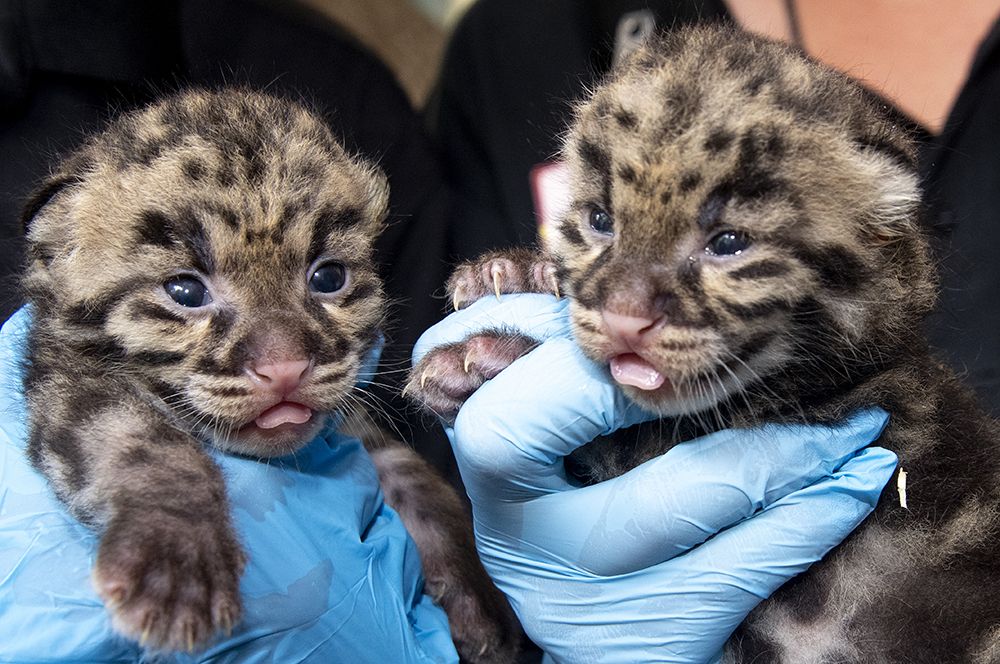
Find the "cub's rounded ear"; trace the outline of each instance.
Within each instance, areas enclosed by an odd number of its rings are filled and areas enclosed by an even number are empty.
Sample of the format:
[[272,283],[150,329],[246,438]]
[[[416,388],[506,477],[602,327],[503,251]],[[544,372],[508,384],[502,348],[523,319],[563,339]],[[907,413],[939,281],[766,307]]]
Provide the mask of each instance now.
[[874,199],[871,203],[868,221],[874,240],[881,244],[891,243],[902,236],[918,232],[922,196],[917,172],[902,165],[898,161],[879,153],[862,154],[862,165],[874,187]]
[[897,125],[890,128],[881,128],[878,136],[857,147],[854,161],[861,177],[855,193],[866,192],[859,199],[864,231],[871,246],[876,248],[892,268],[891,273],[899,283],[897,293],[902,293],[908,311],[919,316],[925,315],[932,310],[936,299],[935,269],[922,225],[924,207],[914,145],[905,132]]
[[21,222],[24,233],[28,234],[32,228],[32,222],[47,205],[62,192],[82,182],[82,175],[75,172],[60,172],[49,177],[29,196],[24,205],[21,216]]
[[368,185],[366,189],[367,202],[365,216],[366,225],[376,233],[383,228],[388,214],[390,189],[387,177],[381,169],[368,163]]
[[78,237],[74,230],[68,201],[84,182],[89,161],[82,153],[77,153],[61,163],[55,172],[48,176],[26,200],[22,209],[21,222],[29,258],[41,260],[43,264],[49,265],[54,257],[71,253]]
[[872,186],[872,200],[868,203],[867,225],[870,230],[870,238],[876,245],[891,245],[901,238],[918,232],[922,197],[920,186],[915,146],[904,129],[894,122],[886,122],[872,128],[871,134],[859,138],[856,163],[862,175]]
[[[26,236],[30,238],[39,231],[37,221],[52,204],[84,181],[86,173],[93,163],[90,145],[86,145],[71,154],[59,163],[56,170],[45,179],[26,200],[22,209],[21,220],[22,228]],[[59,231],[55,231],[56,235],[58,240]],[[52,235],[51,231],[45,234]]]

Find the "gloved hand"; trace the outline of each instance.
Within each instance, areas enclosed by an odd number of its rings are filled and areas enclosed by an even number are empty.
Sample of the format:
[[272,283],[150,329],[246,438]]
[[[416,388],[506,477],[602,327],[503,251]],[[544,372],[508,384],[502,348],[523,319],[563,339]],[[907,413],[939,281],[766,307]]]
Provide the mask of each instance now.
[[[337,662],[458,662],[445,615],[424,593],[418,553],[396,514],[383,504],[374,467],[360,442],[329,429],[296,455],[264,462],[215,453],[226,478],[233,519],[249,559],[241,584],[245,616],[230,638],[222,637],[203,653],[155,659],[172,663]],[[25,416],[19,376],[28,317],[22,310],[0,330],[0,662],[128,662],[153,661],[134,644],[113,634],[107,612],[91,586],[90,572],[98,541],[94,533],[76,522],[52,495],[45,480],[25,460]]]
[[579,487],[566,475],[562,457],[592,438],[652,417],[628,402],[605,369],[586,358],[570,338],[567,303],[541,294],[482,299],[429,330],[416,345],[414,363],[436,345],[459,341],[479,330],[498,327],[519,331],[545,342],[482,386],[463,406],[448,433],[472,504],[478,549],[488,571],[511,601],[529,636],[554,660],[570,662],[705,662],[719,657],[725,640],[760,601],[839,543],[871,512],[896,463],[895,455],[881,448],[863,448],[878,437],[888,418],[883,411],[861,412],[840,426],[766,426],[756,430],[724,431],[682,444],[622,476],[594,486]]

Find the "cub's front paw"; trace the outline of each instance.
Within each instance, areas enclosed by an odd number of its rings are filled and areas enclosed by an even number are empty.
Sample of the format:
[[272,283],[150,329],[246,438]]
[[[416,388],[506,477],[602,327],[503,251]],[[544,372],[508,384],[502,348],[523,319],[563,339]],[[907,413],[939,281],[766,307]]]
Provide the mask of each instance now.
[[194,651],[202,648],[220,631],[228,634],[241,617],[239,582],[246,560],[233,533],[224,525],[193,524],[162,513],[153,513],[143,518],[113,519],[102,537],[93,574],[94,585],[112,616],[112,623],[117,631],[152,651]]
[[491,252],[458,266],[449,278],[446,290],[456,311],[483,297],[492,294],[499,298],[502,293],[553,293],[560,296],[556,266],[539,252],[522,248],[515,248],[503,251]]
[[497,330],[483,332],[456,343],[442,345],[428,352],[413,369],[403,393],[414,401],[422,408],[448,420],[454,419],[463,403],[486,381],[493,378],[514,361],[534,348],[538,342],[530,337],[515,333]]

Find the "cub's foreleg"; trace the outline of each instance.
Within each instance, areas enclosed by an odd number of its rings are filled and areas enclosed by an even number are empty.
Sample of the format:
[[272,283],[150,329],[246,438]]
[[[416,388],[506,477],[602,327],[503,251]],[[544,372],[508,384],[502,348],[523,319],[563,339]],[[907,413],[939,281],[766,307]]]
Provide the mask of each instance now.
[[27,391],[32,416],[29,455],[34,465],[48,477],[55,491],[76,517],[99,532],[100,544],[92,573],[94,586],[110,613],[115,630],[153,650],[192,651],[204,645],[219,631],[228,632],[240,619],[239,579],[246,561],[231,523],[223,478],[218,468],[193,438],[177,430],[158,411],[123,390],[78,376],[58,375],[34,382]]
[[478,558],[468,513],[456,492],[430,465],[411,449],[377,431],[356,431],[371,454],[387,504],[398,513],[420,552],[427,592],[447,612],[454,641],[464,661],[487,664],[501,664],[515,661],[519,649],[521,630],[505,596],[495,587]]

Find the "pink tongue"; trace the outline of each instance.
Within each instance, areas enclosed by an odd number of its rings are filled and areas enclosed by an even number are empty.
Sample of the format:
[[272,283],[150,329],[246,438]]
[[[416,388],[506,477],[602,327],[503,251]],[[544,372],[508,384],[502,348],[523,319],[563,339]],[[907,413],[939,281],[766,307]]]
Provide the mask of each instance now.
[[627,353],[613,357],[610,362],[610,368],[611,374],[615,381],[623,385],[633,386],[645,390],[654,390],[660,387],[665,382],[665,376],[658,371],[638,355],[633,353]]
[[286,401],[279,403],[260,414],[255,421],[255,424],[262,429],[270,429],[288,423],[301,424],[306,422],[312,417],[312,410],[300,404]]

